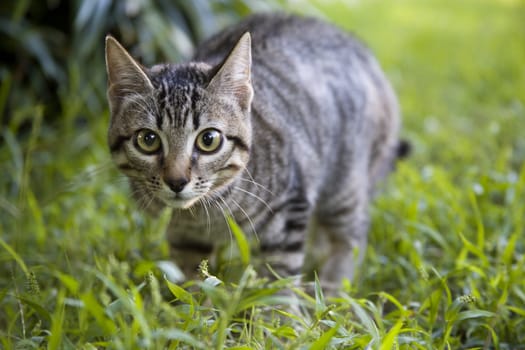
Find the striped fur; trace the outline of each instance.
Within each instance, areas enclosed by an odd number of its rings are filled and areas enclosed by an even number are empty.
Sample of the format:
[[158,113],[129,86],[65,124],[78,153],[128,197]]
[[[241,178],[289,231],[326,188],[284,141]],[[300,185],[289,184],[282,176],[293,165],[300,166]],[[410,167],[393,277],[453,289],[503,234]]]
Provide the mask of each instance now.
[[[134,195],[145,208],[154,213],[166,206],[173,208],[173,216],[167,232],[175,260],[188,273],[194,272],[199,261],[221,244],[232,239],[224,216],[232,215],[249,237],[263,260],[285,275],[318,270],[325,287],[330,290],[338,286],[342,278],[350,278],[365,249],[368,224],[368,206],[375,183],[390,171],[398,144],[399,115],[397,102],[391,87],[371,53],[353,37],[319,20],[280,15],[256,15],[218,34],[199,46],[192,62],[183,64],[163,64],[148,68],[141,67],[112,37],[107,39],[108,94],[112,115],[108,139],[110,150],[117,165],[130,179]],[[153,130],[160,139],[161,146],[156,154],[146,155],[137,150],[137,132],[143,129]],[[212,153],[201,152],[196,146],[199,133],[210,128],[222,132],[222,146]]]

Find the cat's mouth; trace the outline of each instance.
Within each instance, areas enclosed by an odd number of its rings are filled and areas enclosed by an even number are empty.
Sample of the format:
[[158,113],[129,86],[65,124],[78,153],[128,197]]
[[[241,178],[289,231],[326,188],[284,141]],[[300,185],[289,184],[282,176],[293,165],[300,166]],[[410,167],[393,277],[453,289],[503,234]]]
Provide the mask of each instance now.
[[219,184],[219,186],[211,186],[211,188],[205,185],[210,185],[210,182],[199,182],[196,189],[189,185],[180,192],[175,192],[170,190],[164,189],[153,191],[151,194],[156,197],[166,206],[175,209],[189,209],[202,199],[207,198],[206,202],[213,201],[214,194],[221,197],[220,191],[226,187],[224,182]]
[[187,209],[194,205],[199,199],[199,196],[191,196],[179,194],[175,194],[175,195],[168,199],[163,200],[166,205],[172,208],[179,209]]

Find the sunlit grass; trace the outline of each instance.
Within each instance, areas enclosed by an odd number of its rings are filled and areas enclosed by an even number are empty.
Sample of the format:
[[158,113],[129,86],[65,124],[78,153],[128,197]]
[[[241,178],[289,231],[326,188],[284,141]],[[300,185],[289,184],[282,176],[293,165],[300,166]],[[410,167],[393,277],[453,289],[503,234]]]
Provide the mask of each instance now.
[[[0,274],[0,348],[109,349],[224,349],[322,349],[326,348],[357,349],[525,349],[525,259],[524,255],[525,141],[525,33],[523,24],[524,4],[517,1],[463,1],[373,0],[343,5],[330,1],[322,10],[334,21],[364,39],[380,59],[398,92],[404,117],[403,136],[413,143],[412,157],[400,163],[375,200],[372,210],[372,225],[366,258],[355,280],[345,284],[341,296],[327,299],[316,284],[313,297],[296,288],[293,279],[270,282],[260,279],[249,264],[251,258],[239,231],[235,234],[242,270],[238,281],[224,281],[204,269],[202,280],[181,284],[168,281],[173,272],[163,231],[170,213],[155,219],[145,217],[130,200],[125,180],[112,167],[105,142],[108,114],[91,115],[81,92],[70,91],[63,96],[64,115],[53,126],[42,122],[43,105],[20,106],[2,132],[0,148]],[[1,92],[9,83],[3,80]],[[32,120],[28,128],[23,121]]]

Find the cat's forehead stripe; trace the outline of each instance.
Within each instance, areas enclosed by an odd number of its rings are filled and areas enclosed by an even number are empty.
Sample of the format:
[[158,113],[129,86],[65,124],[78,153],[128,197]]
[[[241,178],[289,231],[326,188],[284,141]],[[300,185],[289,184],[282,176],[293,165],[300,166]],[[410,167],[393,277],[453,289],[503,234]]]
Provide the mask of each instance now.
[[166,117],[169,121],[169,125],[178,128],[186,127],[191,115],[191,119],[194,129],[198,129],[200,125],[200,117],[197,109],[198,105],[198,101],[202,98],[202,88],[195,84],[192,84],[186,81],[182,81],[177,79],[170,79],[170,76],[166,76],[165,79],[156,79],[157,99],[159,110],[156,116],[157,120],[157,125],[161,128]]

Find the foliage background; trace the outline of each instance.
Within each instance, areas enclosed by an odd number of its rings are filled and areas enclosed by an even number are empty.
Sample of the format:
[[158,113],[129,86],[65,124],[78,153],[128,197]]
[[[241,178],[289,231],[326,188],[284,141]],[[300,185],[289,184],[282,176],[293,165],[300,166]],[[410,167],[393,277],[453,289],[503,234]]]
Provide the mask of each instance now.
[[[525,126],[525,3],[515,0],[286,1],[201,1],[21,0],[0,3],[0,173],[0,348],[121,348],[283,348],[524,349],[525,340],[525,264],[524,251],[525,139],[522,131]],[[157,221],[143,216],[129,199],[125,181],[111,166],[105,142],[105,133],[109,117],[105,97],[105,70],[103,62],[103,38],[107,32],[116,35],[145,65],[160,61],[176,61],[189,56],[194,43],[248,13],[263,10],[283,10],[320,16],[356,33],[374,50],[398,92],[404,116],[404,137],[411,141],[414,151],[410,159],[401,163],[374,203],[368,255],[355,281],[346,284],[340,298],[326,300],[319,292],[312,298],[295,289],[292,300],[274,292],[294,286],[291,280],[268,283],[257,278],[248,266],[238,283],[221,282],[212,276],[180,287],[163,278],[173,272],[163,234],[168,212]]]

